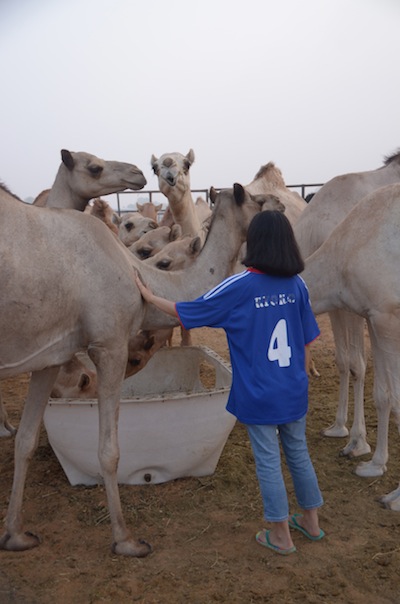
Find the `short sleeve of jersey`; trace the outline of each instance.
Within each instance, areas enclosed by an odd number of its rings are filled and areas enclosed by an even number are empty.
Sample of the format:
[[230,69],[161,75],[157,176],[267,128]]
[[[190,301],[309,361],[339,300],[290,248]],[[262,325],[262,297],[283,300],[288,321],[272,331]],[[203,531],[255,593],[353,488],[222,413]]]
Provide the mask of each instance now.
[[176,310],[180,321],[183,327],[188,330],[198,327],[206,327],[225,328],[229,321],[229,308],[234,304],[238,304],[237,295],[240,290],[240,284],[247,275],[246,271],[227,278],[214,288],[202,296],[190,302],[178,302],[176,305]]

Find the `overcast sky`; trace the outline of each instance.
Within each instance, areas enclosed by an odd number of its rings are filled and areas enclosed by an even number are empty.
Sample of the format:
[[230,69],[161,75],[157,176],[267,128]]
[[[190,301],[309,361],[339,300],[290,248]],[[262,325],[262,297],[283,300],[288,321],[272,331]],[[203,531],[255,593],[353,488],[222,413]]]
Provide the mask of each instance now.
[[235,182],[249,183],[261,165],[273,160],[281,170],[287,184],[324,182],[341,173],[374,169],[382,165],[384,157],[400,148],[400,87],[399,68],[400,46],[400,1],[394,0],[0,0],[1,111],[0,116],[0,179],[16,194],[24,199],[52,186],[60,161],[60,150],[86,151],[107,159],[126,161],[141,167],[148,181],[147,189],[159,188],[150,168],[150,156],[176,151],[186,154],[192,147],[196,158],[191,170],[192,188],[229,187]]

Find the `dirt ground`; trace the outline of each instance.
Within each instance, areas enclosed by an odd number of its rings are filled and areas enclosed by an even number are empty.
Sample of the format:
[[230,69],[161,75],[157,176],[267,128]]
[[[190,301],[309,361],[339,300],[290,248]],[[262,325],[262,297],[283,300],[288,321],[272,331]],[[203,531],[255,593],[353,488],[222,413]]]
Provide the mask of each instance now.
[[[392,422],[390,429],[390,455],[387,474],[377,479],[358,478],[353,471],[359,460],[351,460],[339,455],[347,439],[327,439],[320,432],[333,422],[337,406],[338,382],[328,318],[324,315],[318,319],[323,334],[314,345],[314,359],[322,377],[310,380],[310,407],[308,423],[309,446],[325,499],[320,517],[327,538],[318,543],[311,542],[298,533],[293,535],[298,551],[287,559],[261,547],[255,541],[255,532],[265,526],[249,443],[244,427],[237,423],[229,438],[213,477],[179,479],[162,485],[120,486],[124,516],[137,537],[144,538],[154,546],[154,552],[145,559],[118,558],[110,551],[111,535],[104,487],[71,487],[42,430],[38,449],[32,461],[26,487],[24,511],[27,529],[39,535],[43,543],[34,550],[16,553],[0,552],[0,604],[91,604],[103,602],[157,604],[255,603],[260,602],[285,603],[399,604],[400,600],[400,514],[383,509],[376,499],[397,487],[399,480],[400,439]],[[0,441],[0,511],[4,517],[11,487],[13,468],[13,438]],[[17,427],[29,377],[22,376],[2,383],[4,399],[12,421]],[[193,332],[195,343],[207,345],[223,357],[228,358],[225,336],[220,330],[201,329]],[[369,360],[365,397],[368,438],[373,449],[376,441],[376,414],[373,407],[371,364]],[[290,479],[287,483],[293,510],[297,511]]]

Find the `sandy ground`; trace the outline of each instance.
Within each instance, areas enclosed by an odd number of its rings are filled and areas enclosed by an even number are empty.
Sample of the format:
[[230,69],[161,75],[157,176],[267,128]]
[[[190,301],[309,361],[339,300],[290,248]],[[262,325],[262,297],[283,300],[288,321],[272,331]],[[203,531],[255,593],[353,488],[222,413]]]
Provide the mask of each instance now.
[[[339,455],[347,440],[321,437],[321,430],[332,423],[336,412],[338,380],[328,319],[319,317],[322,335],[314,346],[314,359],[322,377],[310,380],[309,445],[325,500],[320,522],[326,533],[325,540],[313,544],[300,534],[293,534],[298,552],[285,559],[255,543],[255,532],[265,526],[249,443],[243,426],[237,423],[228,440],[214,475],[202,478],[186,478],[159,485],[131,486],[122,485],[120,489],[124,514],[135,535],[152,543],[155,552],[143,560],[116,557],[110,552],[111,535],[104,488],[99,486],[91,488],[70,486],[42,430],[38,449],[31,463],[25,494],[24,512],[27,529],[39,535],[42,541],[38,548],[25,552],[0,552],[0,604],[85,604],[102,602],[160,604],[254,603],[259,602],[288,603],[398,604],[400,599],[400,514],[383,509],[378,502],[378,497],[396,488],[400,479],[399,466],[400,450],[398,433],[394,425],[390,426],[390,455],[387,474],[377,479],[362,479],[352,473],[359,460],[351,460]],[[4,518],[11,486],[13,469],[13,438],[0,441],[0,512]],[[29,379],[25,375],[2,383],[3,396],[12,421],[17,426]],[[207,345],[228,359],[224,332],[204,329],[193,332],[195,342]],[[376,441],[376,414],[373,407],[371,365],[370,360],[365,398],[368,439],[373,449]],[[288,487],[293,511],[297,510],[289,478]]]

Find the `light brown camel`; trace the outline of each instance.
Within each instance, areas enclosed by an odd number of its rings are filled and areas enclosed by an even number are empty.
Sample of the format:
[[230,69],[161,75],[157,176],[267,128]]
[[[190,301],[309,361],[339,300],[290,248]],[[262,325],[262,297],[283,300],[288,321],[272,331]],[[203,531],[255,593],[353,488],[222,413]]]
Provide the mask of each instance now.
[[246,189],[251,195],[261,194],[274,196],[285,207],[284,212],[293,227],[298,221],[300,216],[307,206],[305,200],[296,192],[291,190],[287,187],[283,178],[281,170],[275,166],[274,162],[270,162],[261,167],[251,183],[246,185]]
[[[76,209],[83,211],[86,207],[90,199],[99,195],[105,195],[128,189],[137,190],[142,188],[146,183],[143,173],[135,166],[124,162],[104,160],[85,152],[73,152],[63,149],[61,153],[61,162],[51,189],[43,191],[35,200],[37,207],[60,207]],[[8,421],[6,412],[0,396],[0,437],[9,436],[15,433],[15,430]],[[3,191],[8,193],[18,200],[3,184]]]
[[200,236],[202,243],[204,243],[207,233],[208,222],[204,226],[204,206],[200,201],[197,207],[191,195],[190,176],[190,168],[193,163],[195,158],[193,150],[191,148],[185,156],[178,152],[163,154],[159,159],[153,154],[151,158],[151,165],[154,172],[158,179],[160,191],[167,197],[169,203],[169,207],[175,223],[179,224],[182,228],[182,235]]
[[[306,267],[303,276],[308,286],[313,309],[316,314],[337,310],[346,310],[361,316],[367,321],[370,338],[374,369],[374,400],[378,417],[377,441],[376,448],[371,461],[361,463],[357,466],[356,474],[369,477],[380,476],[385,472],[388,459],[388,424],[391,411],[400,429],[400,281],[399,277],[400,255],[400,183],[383,187],[363,198],[334,230],[328,238],[306,261]],[[400,484],[397,489],[383,498],[382,502],[390,509],[400,511]]]
[[[97,379],[96,368],[86,353],[76,353],[69,362],[61,366],[60,370],[50,395],[53,398],[69,398],[81,400],[97,398]],[[152,330],[145,331],[141,330],[134,336],[129,338],[128,349],[128,359],[124,379],[128,378],[143,369],[153,355],[162,347],[168,345],[171,339],[173,327],[168,329]]]
[[75,354],[69,361],[61,366],[51,392],[50,396],[53,398],[74,398],[78,399],[91,398],[97,398],[97,376],[95,368],[91,367],[86,363],[84,358]]
[[151,218],[145,217],[138,212],[128,212],[119,217],[118,222],[118,235],[123,244],[127,247],[129,247],[138,240],[146,233],[159,227],[158,223]]
[[92,205],[88,205],[85,211],[89,208],[89,213],[94,216],[103,221],[110,230],[118,237],[119,230],[116,221],[116,214],[110,205],[104,200],[100,198],[94,198]]
[[[43,414],[60,366],[69,361],[75,353],[86,350],[96,367],[98,383],[99,433],[99,458],[108,501],[115,553],[130,556],[145,556],[152,550],[147,543],[132,538],[123,517],[117,481],[118,448],[117,421],[120,391],[127,364],[129,334],[135,334],[141,329],[167,328],[178,324],[176,320],[145,305],[134,281],[134,268],[155,292],[168,298],[186,300],[195,298],[230,274],[240,245],[244,241],[250,219],[261,209],[241,185],[236,184],[233,189],[221,192],[217,197],[208,239],[190,271],[176,271],[166,274],[137,260],[100,220],[84,213],[35,207],[19,202],[1,188],[0,193],[0,281],[3,285],[0,291],[0,379],[32,371],[29,389],[16,437],[15,448],[14,479],[5,522],[5,532],[0,538],[0,550],[23,550],[38,546],[39,540],[32,533],[24,533],[22,508],[24,488],[29,462],[36,448]],[[135,176],[138,189],[145,180],[138,169]],[[36,233],[34,245],[31,236],[32,231]],[[227,231],[231,234],[228,240],[224,235]]]
[[185,237],[181,237],[167,244],[159,251],[145,260],[146,264],[153,266],[158,269],[166,271],[177,270],[189,267],[194,261],[202,249],[200,238],[199,236],[193,237],[187,236]]
[[142,216],[153,219],[156,222],[158,222],[158,212],[162,212],[163,204],[154,204],[152,201],[141,203],[137,202],[136,207],[137,205],[137,210]]
[[165,246],[181,237],[181,226],[175,223],[171,228],[166,226],[159,226],[158,228],[151,230],[144,234],[127,249],[132,253],[142,260],[149,258],[161,251]]
[[[308,256],[321,246],[335,228],[364,196],[385,185],[400,182],[400,151],[387,158],[383,166],[375,170],[341,175],[334,178],[324,185],[314,196],[294,227],[297,240],[304,257]],[[323,431],[326,436],[341,437],[348,435],[348,430],[346,426],[348,413],[349,382],[351,374],[354,388],[354,418],[350,433],[350,439],[341,453],[355,457],[370,452],[370,447],[366,439],[366,432],[364,416],[364,384],[366,364],[364,346],[364,320],[360,317],[339,309],[329,313],[336,346],[336,361],[339,371],[340,380],[338,408],[334,424]],[[378,204],[375,211],[377,217],[381,211]]]
[[147,183],[143,174],[136,166],[124,162],[104,160],[85,152],[73,152],[63,149],[61,153],[62,161],[60,165],[46,203],[46,207],[70,208],[83,211],[87,205],[90,199],[122,191],[128,189],[139,190]]

